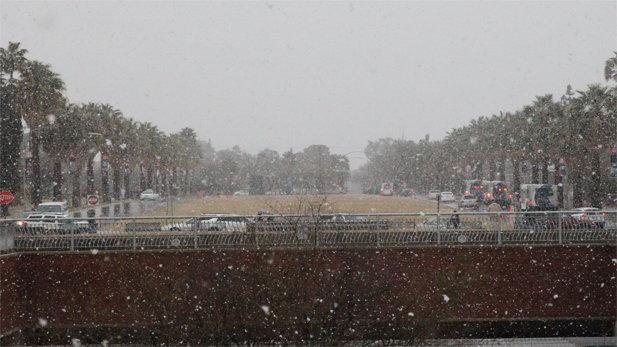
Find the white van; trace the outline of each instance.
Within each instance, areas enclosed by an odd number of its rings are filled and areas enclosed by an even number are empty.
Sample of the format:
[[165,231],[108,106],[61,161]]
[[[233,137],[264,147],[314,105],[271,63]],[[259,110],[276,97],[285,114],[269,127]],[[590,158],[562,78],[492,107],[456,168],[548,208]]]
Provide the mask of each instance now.
[[68,215],[68,205],[67,201],[63,201],[61,202],[47,202],[39,204],[37,208],[36,209],[37,212],[46,213],[59,213]]

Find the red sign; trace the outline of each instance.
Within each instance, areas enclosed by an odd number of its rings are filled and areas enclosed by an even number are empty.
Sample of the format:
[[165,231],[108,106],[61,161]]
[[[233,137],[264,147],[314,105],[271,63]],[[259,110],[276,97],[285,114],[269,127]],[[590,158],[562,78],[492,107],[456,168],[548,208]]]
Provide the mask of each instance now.
[[88,195],[87,200],[88,205],[98,205],[99,203],[99,199],[98,195]]
[[0,203],[5,204],[7,204],[11,202],[14,198],[13,194],[8,191],[3,191],[1,192],[0,193]]

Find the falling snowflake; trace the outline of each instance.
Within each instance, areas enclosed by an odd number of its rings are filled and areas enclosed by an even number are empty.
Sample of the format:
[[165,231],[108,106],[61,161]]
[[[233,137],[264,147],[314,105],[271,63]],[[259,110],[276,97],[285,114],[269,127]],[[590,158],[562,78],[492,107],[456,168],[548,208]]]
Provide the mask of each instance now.
[[443,298],[446,304],[447,303],[451,300],[450,299],[447,295],[443,294]]

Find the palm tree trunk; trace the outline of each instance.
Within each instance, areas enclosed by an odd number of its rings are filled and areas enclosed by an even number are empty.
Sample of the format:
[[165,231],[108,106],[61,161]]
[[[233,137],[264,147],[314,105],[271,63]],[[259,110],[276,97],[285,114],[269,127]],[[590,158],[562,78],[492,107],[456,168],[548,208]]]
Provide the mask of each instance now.
[[514,196],[519,197],[520,195],[520,187],[521,183],[520,176],[520,160],[514,158],[512,159],[513,169],[513,192]]
[[494,181],[496,177],[497,169],[497,165],[495,161],[493,160],[492,159],[489,163],[489,179],[490,181]]
[[482,161],[478,162],[476,167],[475,168],[474,173],[475,179],[483,179],[483,167],[484,163],[485,162]]
[[53,167],[53,201],[62,201],[62,164],[59,158],[54,158]]
[[94,182],[94,177],[93,158],[88,158],[87,165],[87,173],[86,171],[87,177],[86,194],[91,195],[95,193]]
[[146,178],[147,174],[146,167],[145,168],[144,164],[140,164],[139,168],[140,172],[140,190],[143,191],[147,189],[147,182]]
[[160,194],[161,197],[167,197],[169,191],[169,187],[167,170],[163,169],[161,175],[162,186]]
[[122,171],[120,163],[116,163],[113,170],[113,190],[114,194],[113,195],[115,200],[120,200],[121,198],[121,173]]
[[41,175],[40,158],[39,147],[40,141],[39,132],[36,130],[31,130],[31,140],[32,162],[32,181],[31,202],[33,207],[37,207],[42,201],[41,191],[42,179]]
[[147,166],[147,187],[154,190],[156,192],[158,192],[158,187],[156,175],[156,171],[152,165]]
[[127,164],[125,164],[124,186],[125,188],[125,199],[130,199],[132,198],[131,194],[130,179],[130,166]]
[[548,160],[547,158],[543,158],[542,161],[542,183],[544,184],[548,184],[549,182]]
[[[558,194],[557,201],[558,207],[563,208],[564,204],[564,195],[563,182],[563,178],[560,172],[558,165],[556,164],[555,163],[554,179],[554,184],[558,186]],[[559,162],[557,161],[554,162],[557,163]]]
[[101,185],[102,201],[105,202],[109,202],[111,201],[109,193],[109,185],[108,174],[101,172]]
[[506,181],[506,176],[505,172],[506,160],[504,157],[503,159],[499,161],[498,168],[498,180],[502,181]]
[[81,194],[80,174],[81,172],[80,167],[78,164],[73,177],[73,186],[72,203],[72,207],[81,207],[81,198],[80,200]]
[[573,172],[573,199],[572,203],[574,208],[582,207],[583,203],[582,178],[582,176],[580,172]]
[[534,184],[539,184],[539,168],[535,159],[532,163],[532,172],[531,183]]
[[592,151],[591,163],[592,167],[591,186],[588,193],[589,193],[588,201],[589,201],[592,207],[602,208],[601,185],[601,168],[600,151],[598,148],[594,148]]

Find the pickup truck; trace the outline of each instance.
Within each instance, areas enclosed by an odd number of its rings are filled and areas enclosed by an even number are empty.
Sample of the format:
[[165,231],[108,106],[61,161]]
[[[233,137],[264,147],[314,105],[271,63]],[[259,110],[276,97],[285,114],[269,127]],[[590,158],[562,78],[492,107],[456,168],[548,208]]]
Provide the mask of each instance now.
[[67,214],[57,213],[53,213],[45,214],[35,213],[29,215],[24,219],[17,222],[16,225],[18,232],[25,234],[70,234],[72,229],[76,233],[93,233],[95,231],[87,221],[74,221],[68,218]]

